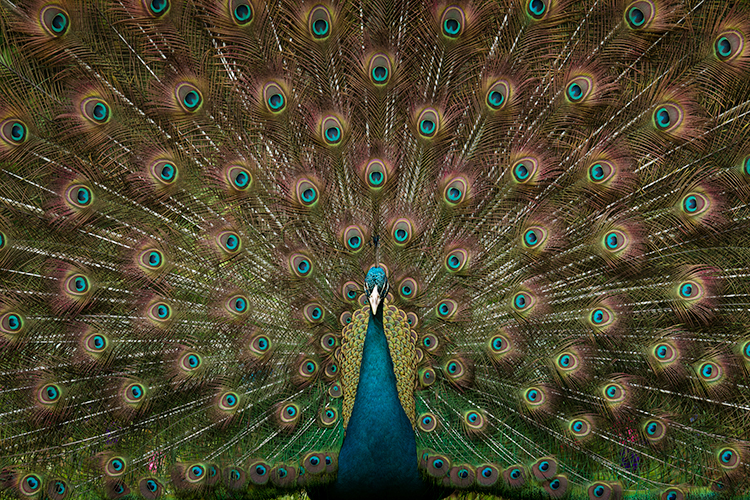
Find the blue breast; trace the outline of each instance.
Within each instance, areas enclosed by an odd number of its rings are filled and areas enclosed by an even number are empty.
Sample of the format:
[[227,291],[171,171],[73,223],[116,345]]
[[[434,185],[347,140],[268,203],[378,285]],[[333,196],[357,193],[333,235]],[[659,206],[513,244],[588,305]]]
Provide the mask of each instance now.
[[433,489],[422,480],[417,467],[417,460],[415,434],[399,400],[393,365],[383,327],[382,306],[376,316],[370,315],[365,341],[358,388],[352,413],[339,457],[337,480],[326,492],[309,492],[312,499],[353,499],[380,498],[416,500],[420,499],[437,498]]

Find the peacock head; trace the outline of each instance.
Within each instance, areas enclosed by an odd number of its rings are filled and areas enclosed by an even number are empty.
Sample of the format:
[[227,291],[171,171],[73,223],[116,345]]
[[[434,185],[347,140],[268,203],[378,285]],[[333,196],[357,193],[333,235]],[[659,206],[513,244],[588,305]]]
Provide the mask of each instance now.
[[387,296],[389,289],[388,281],[385,270],[382,267],[374,266],[369,269],[365,279],[365,293],[371,306],[372,313],[376,314],[383,297]]

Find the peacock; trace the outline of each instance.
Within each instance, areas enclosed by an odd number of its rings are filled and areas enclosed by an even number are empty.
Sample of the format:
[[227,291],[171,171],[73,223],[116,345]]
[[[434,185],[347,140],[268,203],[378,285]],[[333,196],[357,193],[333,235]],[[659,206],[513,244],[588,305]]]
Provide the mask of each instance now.
[[217,500],[267,498],[436,500],[443,498],[670,500],[750,498],[750,3],[712,0],[0,0],[0,497],[34,500],[153,499]]

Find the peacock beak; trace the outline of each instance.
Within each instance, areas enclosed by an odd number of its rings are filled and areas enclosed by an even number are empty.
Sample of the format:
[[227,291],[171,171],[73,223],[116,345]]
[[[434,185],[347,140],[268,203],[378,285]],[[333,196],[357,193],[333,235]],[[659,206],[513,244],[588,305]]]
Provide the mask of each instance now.
[[381,301],[381,297],[380,297],[377,284],[373,289],[368,298],[370,303],[371,309],[374,316],[377,312],[378,307]]

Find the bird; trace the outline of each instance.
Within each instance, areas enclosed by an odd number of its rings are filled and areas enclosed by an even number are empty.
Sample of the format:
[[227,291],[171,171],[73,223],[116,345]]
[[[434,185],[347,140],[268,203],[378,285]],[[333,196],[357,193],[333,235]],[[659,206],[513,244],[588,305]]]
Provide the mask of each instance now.
[[431,499],[451,498],[664,500],[750,498],[750,4],[707,0],[1,0],[0,10],[0,498],[49,499]]

